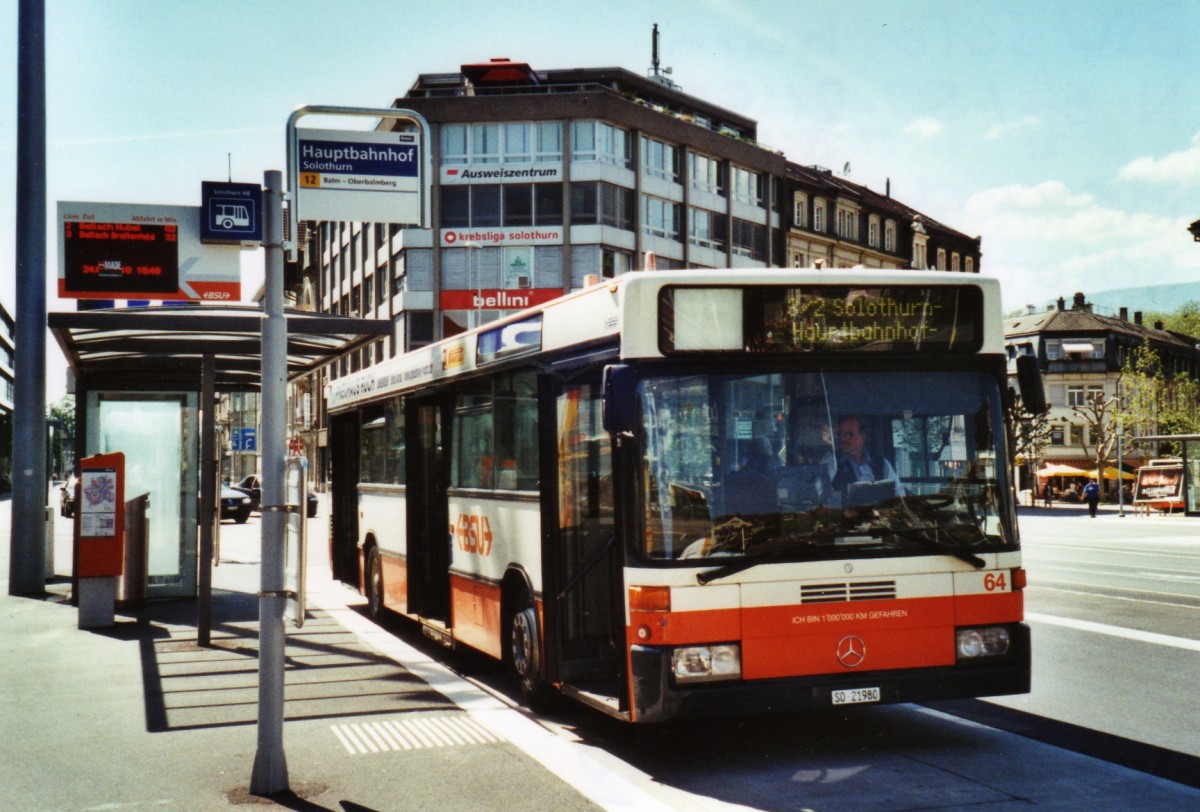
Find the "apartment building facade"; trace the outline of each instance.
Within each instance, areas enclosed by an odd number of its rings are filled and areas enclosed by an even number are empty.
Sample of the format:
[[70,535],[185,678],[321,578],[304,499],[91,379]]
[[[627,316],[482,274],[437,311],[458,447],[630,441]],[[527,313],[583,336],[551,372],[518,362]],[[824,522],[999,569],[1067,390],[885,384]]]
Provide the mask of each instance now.
[[430,125],[432,154],[431,229],[351,222],[303,223],[300,260],[288,284],[298,308],[392,321],[393,333],[299,384],[293,394],[292,434],[302,438],[317,478],[325,478],[324,389],[329,380],[601,280],[634,270],[805,265],[927,268],[923,255],[914,254],[914,237],[926,227],[956,238],[963,271],[979,270],[978,243],[883,195],[823,172],[790,164],[781,152],[759,143],[757,121],[687,94],[662,75],[645,77],[617,67],[539,71],[512,60],[492,60],[443,74],[422,74],[393,107],[417,111]]

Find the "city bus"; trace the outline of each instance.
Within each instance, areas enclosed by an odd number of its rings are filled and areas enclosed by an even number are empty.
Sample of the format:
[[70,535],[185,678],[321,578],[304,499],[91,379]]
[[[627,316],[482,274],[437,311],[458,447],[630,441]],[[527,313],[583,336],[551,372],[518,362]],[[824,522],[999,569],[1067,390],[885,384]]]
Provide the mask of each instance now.
[[[508,664],[531,708],[563,695],[635,724],[692,715],[767,712],[1022,693],[1030,686],[1030,636],[1023,619],[1022,568],[1004,412],[1010,405],[998,282],[976,275],[906,271],[765,269],[630,272],[337,379],[327,391],[331,472],[331,556],[334,575],[364,592],[370,613],[399,612],[446,646],[468,646]],[[859,454],[854,477],[842,461]]]

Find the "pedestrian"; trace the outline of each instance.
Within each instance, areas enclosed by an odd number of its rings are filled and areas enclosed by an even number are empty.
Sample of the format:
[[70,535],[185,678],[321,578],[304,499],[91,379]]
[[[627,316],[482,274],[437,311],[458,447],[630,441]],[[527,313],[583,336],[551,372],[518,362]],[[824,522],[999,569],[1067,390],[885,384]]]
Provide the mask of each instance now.
[[1092,479],[1083,488],[1082,495],[1088,506],[1089,514],[1091,518],[1095,518],[1097,514],[1097,510],[1100,497],[1100,490],[1096,480]]
[[1047,479],[1043,487],[1042,494],[1044,503],[1046,507],[1051,507],[1053,500],[1053,488],[1049,479]]

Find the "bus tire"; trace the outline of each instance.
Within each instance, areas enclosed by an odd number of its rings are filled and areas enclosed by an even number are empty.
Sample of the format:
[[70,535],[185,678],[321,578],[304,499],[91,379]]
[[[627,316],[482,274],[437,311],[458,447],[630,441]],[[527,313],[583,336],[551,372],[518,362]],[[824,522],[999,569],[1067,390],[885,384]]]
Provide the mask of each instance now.
[[383,577],[380,552],[377,547],[371,547],[367,558],[366,581],[366,592],[368,613],[371,618],[378,618],[382,615],[384,608],[384,596]]
[[542,653],[539,626],[535,608],[528,605],[516,611],[511,617],[509,638],[510,650],[510,660],[520,686],[522,698],[527,706],[535,710],[543,709],[548,705],[552,692],[550,686],[546,683],[542,669]]

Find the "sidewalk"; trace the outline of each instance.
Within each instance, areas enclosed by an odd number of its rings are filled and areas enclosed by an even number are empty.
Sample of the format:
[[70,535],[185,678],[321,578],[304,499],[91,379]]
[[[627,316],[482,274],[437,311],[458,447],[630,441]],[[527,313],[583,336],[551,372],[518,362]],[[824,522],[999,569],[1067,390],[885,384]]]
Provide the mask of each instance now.
[[[137,615],[119,614],[113,629],[79,631],[68,578],[55,578],[43,600],[7,596],[11,502],[0,501],[0,572],[5,588],[0,600],[0,807],[20,810],[163,809],[229,809],[231,804],[276,805],[293,810],[526,809],[665,808],[664,804],[595,763],[590,775],[563,781],[560,761],[578,760],[553,733],[373,625],[354,609],[362,599],[330,578],[326,561],[313,562],[309,574],[310,610],[302,630],[288,627],[284,741],[291,791],[272,800],[250,796],[247,792],[257,745],[257,648],[258,522],[223,526],[221,561],[214,573],[212,646],[196,644],[195,601],[151,602]],[[57,574],[70,572],[70,523],[57,518]],[[323,539],[323,521],[313,520],[311,539]],[[409,665],[405,668],[387,653],[390,646]]]

